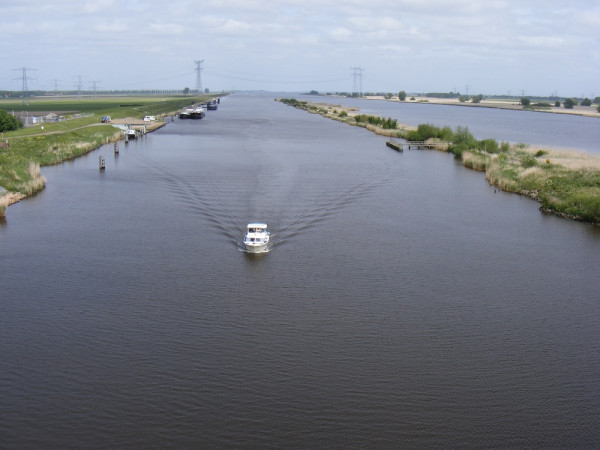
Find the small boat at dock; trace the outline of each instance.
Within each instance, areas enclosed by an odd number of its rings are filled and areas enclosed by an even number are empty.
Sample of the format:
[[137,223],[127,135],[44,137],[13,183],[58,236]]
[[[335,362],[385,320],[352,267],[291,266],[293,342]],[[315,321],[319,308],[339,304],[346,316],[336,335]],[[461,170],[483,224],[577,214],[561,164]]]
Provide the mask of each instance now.
[[205,117],[205,113],[203,108],[200,106],[193,108],[190,114],[190,118],[193,119],[201,119]]

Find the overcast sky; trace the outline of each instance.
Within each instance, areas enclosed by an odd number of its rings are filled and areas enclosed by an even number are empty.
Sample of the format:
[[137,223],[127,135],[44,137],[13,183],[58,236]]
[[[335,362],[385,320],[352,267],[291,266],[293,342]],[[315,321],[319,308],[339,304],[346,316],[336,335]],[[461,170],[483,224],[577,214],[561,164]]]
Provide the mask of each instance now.
[[21,90],[23,67],[27,68],[27,82],[29,90],[76,90],[80,75],[83,89],[116,89],[183,89],[196,87],[195,60],[202,60],[202,87],[216,91],[255,89],[293,92],[315,90],[322,92],[352,91],[355,85],[351,67],[361,67],[363,92],[448,92],[525,95],[600,96],[600,0],[159,0],[0,0],[0,28],[3,38],[0,56],[0,89]]

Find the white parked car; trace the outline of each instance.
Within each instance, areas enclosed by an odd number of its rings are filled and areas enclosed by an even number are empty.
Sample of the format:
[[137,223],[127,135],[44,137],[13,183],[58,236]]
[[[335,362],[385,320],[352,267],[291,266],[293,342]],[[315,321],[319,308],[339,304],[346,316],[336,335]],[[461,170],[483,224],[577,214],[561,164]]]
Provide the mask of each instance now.
[[142,119],[145,121],[156,121],[156,117],[154,116],[146,116]]

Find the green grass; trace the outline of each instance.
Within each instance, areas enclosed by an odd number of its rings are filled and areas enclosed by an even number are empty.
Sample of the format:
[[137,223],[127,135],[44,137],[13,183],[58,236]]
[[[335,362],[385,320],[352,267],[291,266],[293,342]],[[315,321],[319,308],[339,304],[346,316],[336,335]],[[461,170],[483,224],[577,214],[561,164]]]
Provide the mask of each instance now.
[[[25,106],[34,116],[37,111],[69,111],[94,115],[55,123],[46,123],[5,133],[3,139],[9,139],[10,148],[0,148],[0,186],[10,192],[30,195],[43,188],[45,180],[39,172],[39,167],[54,164],[80,156],[102,145],[122,138],[122,131],[108,124],[99,124],[101,117],[107,115],[115,119],[128,117],[141,118],[146,115],[159,116],[173,112],[192,104],[208,100],[212,96],[207,95],[198,97],[179,96],[175,97],[146,97],[142,96],[130,97],[112,97],[77,101],[72,99],[60,100],[41,98],[29,98]],[[20,100],[2,99],[0,103],[0,109],[19,112],[25,110]],[[67,117],[72,114],[63,114]]]
[[[455,130],[445,127],[441,128],[428,124],[421,124],[416,129],[400,125],[393,135],[412,141],[444,140],[451,143],[446,150],[442,147],[436,148],[450,152],[462,160],[463,165],[476,170],[485,171],[487,180],[492,184],[504,190],[528,196],[540,202],[542,210],[554,213],[568,218],[600,224],[600,157],[573,151],[561,152],[549,149],[532,149],[524,143],[512,144],[505,142],[498,143],[492,139],[476,140],[466,127],[459,127]],[[378,130],[355,120],[351,115],[339,113],[338,117],[326,116],[352,125],[363,126],[374,132]],[[284,103],[303,109],[312,110],[309,102],[298,102],[293,99],[285,99]]]

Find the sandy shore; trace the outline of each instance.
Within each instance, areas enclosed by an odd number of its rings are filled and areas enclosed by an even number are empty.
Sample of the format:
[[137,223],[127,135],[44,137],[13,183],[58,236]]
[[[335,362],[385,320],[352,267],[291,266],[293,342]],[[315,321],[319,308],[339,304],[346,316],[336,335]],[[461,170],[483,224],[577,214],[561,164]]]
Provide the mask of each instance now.
[[[517,110],[525,110],[519,102],[514,100],[492,99],[484,99],[479,103],[461,102],[456,98],[450,99],[427,97],[415,97],[411,100],[412,97],[407,97],[406,103],[423,103],[451,105],[469,107],[480,107],[495,108]],[[597,110],[597,105],[589,106],[590,107],[578,105],[571,109],[566,109],[563,107],[555,107],[536,109],[533,111],[552,113],[577,115],[593,117],[600,117],[600,114]],[[365,96],[364,99],[381,100],[387,100],[382,96]],[[392,102],[399,102],[399,98],[386,99]]]

